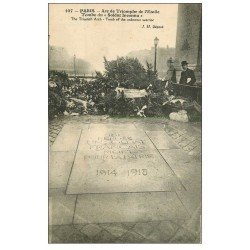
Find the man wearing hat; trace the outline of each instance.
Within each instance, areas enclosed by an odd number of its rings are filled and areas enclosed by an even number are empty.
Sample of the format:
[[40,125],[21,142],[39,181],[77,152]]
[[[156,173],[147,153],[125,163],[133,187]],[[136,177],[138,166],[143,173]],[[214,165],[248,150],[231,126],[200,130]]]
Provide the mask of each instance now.
[[172,57],[170,57],[168,61],[167,59],[167,67],[168,65],[167,75],[165,79],[168,81],[172,81],[170,82],[175,83],[177,82],[176,79],[176,70],[174,66],[174,61]]
[[193,70],[189,69],[188,66],[188,62],[186,61],[182,61],[181,63],[183,70],[181,73],[180,84],[189,85],[193,85],[196,81],[195,75]]
[[167,61],[168,71],[167,69],[167,74],[165,78],[166,83],[165,88],[168,89],[169,92],[173,92],[173,88],[172,83],[176,83],[177,82],[176,77],[176,70],[174,66],[174,61],[172,57],[170,57]]
[[[195,75],[193,70],[189,69],[188,66],[188,62],[186,61],[182,61],[181,63],[183,71],[181,73],[181,77],[179,83],[185,85],[194,85],[194,84],[196,81]],[[180,94],[185,97],[192,97],[194,93],[193,92],[193,88],[185,87],[181,87],[181,92]]]

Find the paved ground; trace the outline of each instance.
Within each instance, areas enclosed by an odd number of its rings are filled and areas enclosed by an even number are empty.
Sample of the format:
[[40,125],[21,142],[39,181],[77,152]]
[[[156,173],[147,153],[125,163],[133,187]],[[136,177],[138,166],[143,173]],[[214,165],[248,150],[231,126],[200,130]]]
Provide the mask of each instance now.
[[[185,167],[173,169],[174,173],[182,183],[184,189],[174,191],[187,212],[188,218],[175,218],[168,220],[153,220],[141,222],[135,221],[131,222],[101,223],[91,223],[73,224],[74,219],[70,218],[59,225],[50,223],[49,228],[49,242],[52,243],[201,243],[201,237],[200,228],[201,222],[200,218],[201,212],[201,130],[200,123],[183,123],[175,122],[165,119],[153,119],[149,118],[137,119],[111,119],[105,116],[83,116],[81,117],[65,117],[57,118],[49,122],[49,143],[51,147],[64,125],[69,124],[76,126],[83,124],[98,123],[119,123],[123,122],[133,124],[137,128],[150,132],[161,135],[162,131],[172,138],[175,144],[180,148],[179,152],[181,156],[176,158],[169,157],[169,151],[159,149],[159,153],[167,161],[174,159],[170,164],[182,165]],[[52,200],[55,194],[62,191],[51,189],[49,194]],[[74,217],[76,200],[72,200],[73,208],[71,217]],[[187,157],[191,160],[187,163],[183,160],[183,156]]]

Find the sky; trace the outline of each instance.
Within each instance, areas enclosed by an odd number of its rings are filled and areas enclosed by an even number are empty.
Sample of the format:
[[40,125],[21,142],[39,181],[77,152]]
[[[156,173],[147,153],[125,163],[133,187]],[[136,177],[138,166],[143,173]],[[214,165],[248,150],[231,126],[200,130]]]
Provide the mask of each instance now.
[[[76,55],[77,58],[81,58],[91,63],[94,69],[102,71],[104,69],[103,60],[104,55],[109,60],[115,59],[118,56],[124,56],[132,51],[144,49],[150,49],[154,44],[154,39],[157,35],[159,39],[158,47],[167,47],[165,46],[175,47],[177,22],[177,18],[178,4],[49,4],[49,25],[50,45],[61,46],[65,48],[70,55]],[[160,14],[142,14],[146,18],[153,18],[154,22],[144,22],[96,21],[82,21],[78,19],[77,21],[72,21],[71,17],[78,17],[82,15],[74,11],[80,9],[95,9],[96,13],[101,13],[102,9],[108,10],[112,9],[133,10],[144,10],[160,11]],[[158,29],[152,28],[154,24],[165,27]],[[142,28],[143,23],[145,25],[150,24],[151,28]],[[66,13],[66,9],[73,9],[73,13]]]

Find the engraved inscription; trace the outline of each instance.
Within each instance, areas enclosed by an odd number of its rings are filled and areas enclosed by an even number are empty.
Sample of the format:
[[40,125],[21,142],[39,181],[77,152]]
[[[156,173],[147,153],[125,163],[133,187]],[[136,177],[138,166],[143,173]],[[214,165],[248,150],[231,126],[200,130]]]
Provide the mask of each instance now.
[[[117,171],[114,169],[97,169],[96,171],[96,175],[99,176],[117,176],[121,175],[121,172]],[[135,176],[139,175],[146,176],[148,173],[148,169],[129,169],[127,172],[127,176]]]
[[122,192],[135,192],[158,191],[165,191],[171,189],[165,183],[172,180],[172,173],[147,136],[144,131],[132,127],[128,127],[102,124],[90,126],[90,129],[82,132],[67,190],[68,194],[87,193],[99,193]]
[[88,154],[84,155],[84,159],[89,160],[118,160],[141,159],[147,159],[154,158],[154,155],[149,153],[145,153],[146,145],[145,141],[141,139],[135,139],[131,136],[123,136],[118,133],[110,133],[107,135],[102,137],[98,136],[99,137],[89,139],[86,141],[88,146],[89,151],[93,152],[93,154]]
[[144,176],[148,175],[147,174],[147,169],[131,169],[129,170],[128,171],[128,176],[145,175]]
[[117,171],[115,170],[109,170],[99,169],[101,170],[97,170],[97,176],[102,176],[111,175],[116,176],[117,175]]

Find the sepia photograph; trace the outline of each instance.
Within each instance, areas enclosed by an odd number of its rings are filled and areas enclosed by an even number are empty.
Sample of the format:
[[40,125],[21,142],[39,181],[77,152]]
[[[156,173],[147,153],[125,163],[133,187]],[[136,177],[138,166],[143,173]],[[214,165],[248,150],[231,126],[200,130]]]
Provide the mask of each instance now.
[[202,244],[202,238],[202,7],[202,3],[111,3],[48,3],[48,10],[48,186],[48,243],[53,244],[73,243],[84,244],[110,243],[115,244],[135,243],[162,244]]

